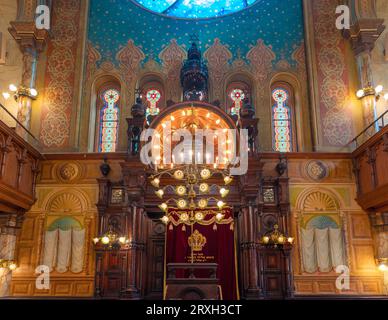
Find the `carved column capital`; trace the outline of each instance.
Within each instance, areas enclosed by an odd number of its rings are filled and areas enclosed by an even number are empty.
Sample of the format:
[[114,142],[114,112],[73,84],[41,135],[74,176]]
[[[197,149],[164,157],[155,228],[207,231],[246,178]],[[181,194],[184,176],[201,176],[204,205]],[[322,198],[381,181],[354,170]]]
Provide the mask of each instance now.
[[344,36],[350,40],[354,51],[356,56],[362,53],[366,52],[370,53],[373,49],[377,40],[382,33],[385,29],[384,23],[384,19],[372,18],[360,18],[355,24],[351,26],[350,30],[344,30]]
[[37,29],[34,21],[15,21],[11,22],[11,26],[8,30],[20,46],[22,53],[24,53],[30,49],[34,49],[39,53],[43,51],[48,40],[49,36],[49,32],[45,29]]

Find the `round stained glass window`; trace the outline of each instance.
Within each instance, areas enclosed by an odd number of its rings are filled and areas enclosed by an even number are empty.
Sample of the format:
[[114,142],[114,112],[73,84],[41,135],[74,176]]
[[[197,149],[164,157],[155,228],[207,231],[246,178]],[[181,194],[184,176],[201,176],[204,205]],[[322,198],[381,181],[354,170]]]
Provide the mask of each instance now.
[[217,17],[240,11],[255,3],[258,0],[133,0],[145,8],[154,12],[172,17],[196,19]]

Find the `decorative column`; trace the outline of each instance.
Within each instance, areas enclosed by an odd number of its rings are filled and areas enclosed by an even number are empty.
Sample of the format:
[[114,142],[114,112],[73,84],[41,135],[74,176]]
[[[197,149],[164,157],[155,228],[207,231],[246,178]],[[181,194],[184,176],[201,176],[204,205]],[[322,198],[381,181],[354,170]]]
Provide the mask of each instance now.
[[[364,91],[364,95],[360,97],[362,100],[364,119],[364,126],[366,127],[372,123],[377,119],[375,82],[374,84],[371,60],[371,53],[374,47],[376,41],[385,29],[384,23],[384,19],[378,19],[376,13],[375,0],[365,0],[361,1],[357,0],[350,0],[349,3],[352,13],[350,30],[344,30],[344,36],[349,39],[350,39],[357,63],[360,88]],[[379,130],[377,123],[375,128],[370,130],[367,134],[372,135]]]
[[36,89],[36,79],[37,65],[39,53],[43,51],[49,35],[48,30],[44,29],[37,29],[35,21],[35,9],[37,5],[37,1],[27,0],[19,1],[18,15],[17,20],[12,22],[9,31],[14,38],[18,43],[23,56],[23,61],[22,82],[15,93],[18,101],[18,111],[17,118],[24,128],[23,129],[18,123],[16,127],[16,132],[21,136],[26,139],[28,136],[24,129],[30,130],[31,122],[31,111],[33,99],[36,99],[37,94]]
[[259,158],[250,157],[249,162],[249,170],[246,175],[240,177],[240,193],[242,194],[241,201],[243,205],[240,212],[239,234],[241,253],[241,272],[243,275],[242,292],[244,297],[248,299],[259,299],[261,294],[260,283],[258,271],[260,261],[258,261],[257,256],[258,225],[257,220],[258,196],[260,187],[259,185],[261,178],[263,166]]
[[143,294],[142,281],[143,277],[144,255],[146,244],[146,240],[144,230],[146,230],[144,204],[144,197],[146,177],[143,165],[138,158],[134,158],[133,161],[128,161],[122,164],[122,169],[126,191],[128,206],[124,210],[125,231],[129,240],[125,274],[126,278],[124,282],[126,284],[122,291],[122,296],[126,298],[135,299],[141,299]]

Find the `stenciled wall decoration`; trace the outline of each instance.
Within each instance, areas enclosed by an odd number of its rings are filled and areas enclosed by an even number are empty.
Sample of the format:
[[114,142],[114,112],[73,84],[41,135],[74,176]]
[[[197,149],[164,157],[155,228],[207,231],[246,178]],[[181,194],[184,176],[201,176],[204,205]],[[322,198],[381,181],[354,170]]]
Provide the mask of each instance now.
[[53,15],[53,23],[52,38],[47,50],[47,66],[45,80],[45,99],[43,104],[41,124],[40,139],[45,147],[54,148],[63,147],[68,143],[70,135],[70,122],[72,111],[75,88],[75,75],[77,50],[79,35],[80,5],[79,1],[58,0],[54,6]]
[[320,116],[322,123],[322,144],[329,146],[334,146],[338,147],[345,146],[352,138],[354,134],[353,130],[351,109],[349,107],[349,83],[348,68],[346,64],[345,49],[345,42],[339,30],[336,28],[334,11],[337,5],[336,0],[318,0],[312,2],[314,19],[315,50],[317,65],[317,74],[319,90]]

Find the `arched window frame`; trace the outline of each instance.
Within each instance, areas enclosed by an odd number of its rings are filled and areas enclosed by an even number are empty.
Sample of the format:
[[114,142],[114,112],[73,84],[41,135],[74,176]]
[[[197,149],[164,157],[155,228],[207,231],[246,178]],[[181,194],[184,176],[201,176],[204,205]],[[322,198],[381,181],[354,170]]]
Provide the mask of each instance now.
[[[100,87],[97,97],[97,114],[98,118],[96,132],[96,150],[101,153],[116,152],[117,150],[119,137],[120,117],[120,111],[121,91],[119,86],[115,83],[109,83]],[[115,131],[115,140],[112,144],[112,146],[108,146],[108,144],[104,139],[104,133],[103,131],[105,123],[106,124],[110,122],[115,123],[114,127]],[[118,95],[117,100],[113,100],[110,102],[106,100],[105,96],[110,90],[117,91]],[[109,115],[105,112],[110,108],[113,109],[117,112],[113,120],[109,119]],[[104,115],[108,117],[104,120]],[[107,145],[104,146],[105,142]]]
[[[295,121],[295,95],[293,87],[289,84],[285,82],[275,82],[271,87],[271,117],[272,139],[273,150],[277,152],[281,152],[285,153],[290,152],[296,152],[297,150],[296,128]],[[275,99],[276,90],[283,91],[286,95],[284,99]],[[283,128],[286,124],[288,128],[287,132],[283,130],[279,132],[279,128]],[[281,134],[286,135],[282,137]]]

